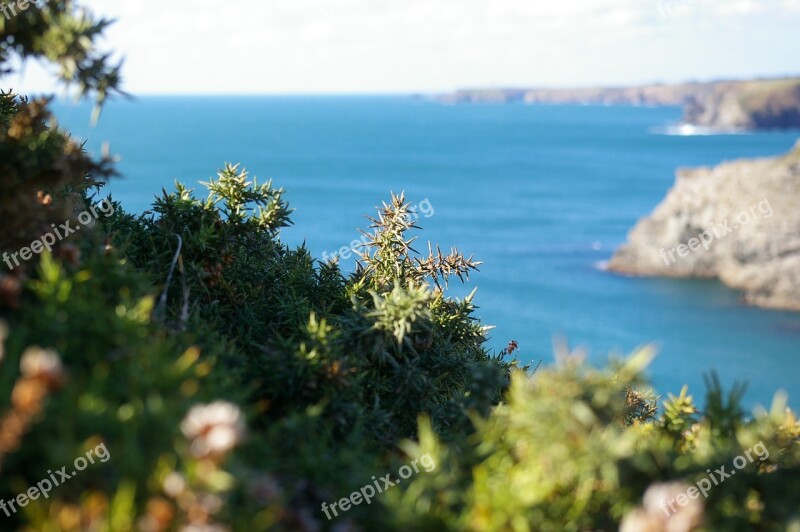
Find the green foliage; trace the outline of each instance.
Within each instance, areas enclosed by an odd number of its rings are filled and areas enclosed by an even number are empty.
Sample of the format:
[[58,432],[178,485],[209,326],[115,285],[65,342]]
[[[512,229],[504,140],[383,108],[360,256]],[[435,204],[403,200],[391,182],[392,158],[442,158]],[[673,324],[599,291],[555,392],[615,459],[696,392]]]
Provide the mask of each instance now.
[[111,65],[110,54],[98,50],[96,43],[111,23],[108,19],[95,20],[85,9],[78,6],[72,0],[43,0],[37,5],[32,2],[26,10],[17,10],[17,16],[0,16],[0,76],[11,73],[14,60],[43,60],[58,66],[58,78],[67,84],[76,84],[80,95],[96,94],[98,103],[102,104],[107,96],[119,90],[121,65]]
[[[796,492],[800,492],[800,425],[778,396],[771,410],[746,417],[741,407],[742,385],[725,392],[715,375],[709,378],[705,410],[699,411],[686,388],[659,408],[641,375],[653,354],[647,349],[606,369],[593,369],[576,357],[564,357],[557,365],[534,373],[505,358],[517,345],[494,355],[486,349],[486,330],[476,318],[473,294],[460,301],[445,294],[450,278],[465,280],[481,264],[453,249],[447,256],[429,242],[426,256],[414,250],[416,219],[403,194],[393,195],[371,220],[356,271],[346,277],[335,263],[318,264],[304,247],[292,249],[277,238],[292,221],[282,190],[250,178],[238,165],[226,164],[201,198],[181,184],[156,199],[151,210],[135,217],[114,202],[112,215],[41,256],[41,262],[0,275],[0,497],[7,502],[89,450],[103,444],[111,455],[4,520],[3,529],[52,530],[317,530],[321,529],[458,530],[746,530],[800,530]],[[98,188],[114,173],[109,160],[91,161],[68,135],[54,127],[45,100],[31,101],[0,90],[0,251],[14,251],[91,204]],[[0,76],[17,60],[44,59],[58,65],[60,78],[102,102],[119,84],[119,70],[95,44],[109,21],[96,21],[69,1],[49,0],[0,23]],[[770,452],[667,520],[653,506],[661,494],[684,489],[758,444]],[[426,454],[437,465],[330,522],[319,508]]]
[[360,254],[358,278],[362,281],[361,286],[384,289],[396,279],[402,279],[409,282],[423,283],[426,278],[431,280],[439,290],[446,285],[450,276],[455,275],[463,281],[469,278],[469,272],[476,269],[481,264],[465,257],[454,248],[448,256],[444,256],[438,246],[435,254],[429,242],[429,255],[425,258],[414,256],[417,252],[411,247],[417,237],[408,238],[406,232],[420,228],[416,223],[411,204],[406,201],[403,193],[399,195],[392,194],[390,203],[384,203],[376,218],[369,217],[371,232],[361,231],[367,239],[367,243]]
[[[62,268],[45,255],[38,278],[30,282],[26,303],[12,316],[11,329],[5,349],[3,377],[0,381],[0,412],[19,410],[20,355],[28,346],[37,345],[57,353],[65,368],[66,381],[62,388],[48,397],[41,413],[25,435],[24,443],[4,460],[0,497],[7,500],[47,477],[47,469],[57,470],[99,443],[105,444],[112,458],[108,462],[90,467],[69,481],[69,488],[60,490],[56,505],[48,511],[57,513],[60,506],[86,503],[85,497],[93,493],[106,505],[124,485],[130,489],[141,507],[153,472],[166,455],[174,455],[179,423],[190,405],[212,391],[199,385],[208,368],[195,362],[197,357],[186,341],[166,334],[151,322],[152,298],[135,296],[144,292],[143,278],[121,264],[114,253],[88,255],[81,269],[73,270]],[[26,516],[36,522],[48,514],[47,501],[41,501],[15,518]]]
[[16,108],[14,95],[9,91],[7,92],[0,90],[0,126],[8,128],[9,122],[15,113]]
[[81,147],[60,130],[51,126],[52,119],[46,100],[28,101],[5,92],[0,98],[0,179],[0,216],[5,222],[5,229],[0,235],[0,252],[14,252],[50,230],[51,223],[59,224],[71,219],[85,206],[83,192],[101,183],[114,173],[108,158],[95,163],[87,157]]
[[[336,501],[369,482],[370,477],[428,453],[438,466],[336,521],[388,529],[475,530],[607,530],[655,521],[644,494],[690,486],[760,442],[770,454],[712,490],[689,520],[690,528],[744,530],[756,522],[765,530],[789,527],[798,517],[791,493],[800,487],[800,426],[778,399],[772,411],[747,418],[740,407],[741,386],[725,393],[715,376],[709,377],[705,411],[699,412],[686,389],[666,402],[661,415],[641,375],[653,355],[649,350],[599,371],[573,356],[533,374],[485,351],[485,330],[474,317],[472,299],[448,299],[440,285],[418,270],[410,244],[394,258],[371,241],[364,252],[366,265],[345,278],[334,264],[315,264],[305,249],[290,249],[278,240],[278,230],[289,221],[282,213],[266,224],[263,211],[289,213],[278,192],[250,181],[237,167],[227,166],[202,199],[181,185],[157,198],[152,211],[133,217],[116,204],[114,214],[80,240],[81,261],[76,265],[58,264],[46,255],[36,276],[28,282],[20,310],[5,310],[11,324],[4,363],[15,369],[31,344],[50,349],[62,359],[68,379],[44,398],[41,412],[31,417],[18,445],[0,445],[7,484],[0,484],[0,496],[8,499],[40,478],[42,467],[56,468],[102,440],[114,459],[75,478],[72,491],[61,490],[14,518],[36,527],[57,526],[68,530],[71,515],[97,526],[131,529],[162,523],[164,527],[220,522],[238,529],[294,529],[331,525],[319,510],[322,502]],[[198,405],[222,397],[244,407],[251,435],[234,453],[198,454],[196,434],[186,428]],[[2,411],[16,413],[22,372],[10,371],[0,381]],[[392,202],[376,232],[388,232],[406,204]],[[203,407],[239,419],[234,406]],[[409,241],[410,224],[387,242]]]
[[[609,370],[596,370],[573,358],[559,366],[545,369],[532,376],[517,372],[506,402],[495,409],[486,420],[477,420],[477,430],[466,452],[462,447],[443,444],[423,421],[419,443],[410,442],[403,447],[410,457],[430,453],[438,463],[437,474],[415,476],[412,485],[389,493],[392,526],[399,530],[616,530],[625,517],[624,530],[788,530],[798,526],[800,515],[796,494],[800,488],[800,425],[779,397],[771,410],[746,419],[738,409],[738,388],[727,397],[715,385],[708,390],[706,411],[683,435],[675,432],[696,410],[686,393],[672,400],[661,416],[647,423],[621,424],[619,413],[628,409],[625,382],[638,382],[642,364],[650,355],[644,352]],[[751,453],[751,460],[733,476],[713,485],[709,479],[708,499],[699,498],[684,508],[672,501],[678,511],[668,521],[659,506],[636,510],[647,490],[654,494],[669,481],[682,483],[683,492],[708,475],[706,471],[726,466],[729,473],[736,457],[755,448],[762,454]],[[723,434],[717,428],[734,423],[736,430]],[[686,519],[693,510],[696,520]]]
[[[282,189],[276,190],[272,189],[271,181],[265,184],[259,185],[256,179],[249,181],[247,172],[243,170],[239,173],[239,165],[226,164],[225,168],[218,174],[218,179],[203,183],[209,190],[209,196],[207,202],[207,208],[212,209],[221,203],[220,213],[224,219],[235,225],[242,225],[249,222],[258,230],[262,230],[274,236],[282,228],[290,225],[289,217],[290,211],[280,197],[284,194]],[[253,204],[256,209],[253,213]]]
[[[414,434],[417,414],[427,412],[444,425],[467,420],[464,404],[474,372],[494,374],[489,393],[471,406],[485,411],[497,400],[506,380],[504,365],[483,351],[484,331],[474,319],[472,303],[453,301],[422,283],[417,270],[389,267],[384,271],[408,275],[378,284],[367,267],[345,279],[334,264],[315,266],[306,249],[290,250],[276,239],[279,228],[288,225],[288,208],[280,198],[280,191],[247,180],[245,173],[230,165],[206,185],[210,192],[204,201],[182,186],[156,200],[153,211],[134,218],[119,211],[109,226],[115,241],[134,264],[149,272],[154,279],[167,281],[162,294],[176,294],[166,299],[169,319],[191,330],[206,330],[204,348],[223,338],[230,349],[222,359],[237,387],[245,391],[249,404],[269,404],[266,420],[301,411],[322,402],[333,435],[351,434],[355,427],[364,427],[364,441],[385,444]],[[411,264],[411,257],[389,257],[378,242],[369,244],[367,252],[391,262]],[[401,220],[408,206],[403,201],[380,213],[384,220]],[[382,235],[396,230],[388,222],[377,228]],[[181,270],[177,276],[169,275],[177,256]],[[404,238],[403,231],[395,231],[396,238]],[[169,283],[181,285],[170,291]]]
[[[82,148],[64,132],[55,127],[45,99],[33,101],[15,96],[11,90],[0,87],[0,217],[9,225],[0,235],[0,252],[13,252],[45,233],[52,223],[63,223],[84,207],[83,196],[86,188],[100,185],[114,173],[108,157],[96,162],[87,157]],[[35,59],[58,66],[59,79],[66,83],[77,85],[79,96],[95,95],[99,107],[107,96],[117,91],[120,80],[120,67],[110,65],[109,55],[98,51],[96,43],[111,21],[96,20],[69,0],[48,0],[35,4],[31,2],[25,10],[18,9],[13,17],[0,16],[0,76],[11,73],[14,65]]]

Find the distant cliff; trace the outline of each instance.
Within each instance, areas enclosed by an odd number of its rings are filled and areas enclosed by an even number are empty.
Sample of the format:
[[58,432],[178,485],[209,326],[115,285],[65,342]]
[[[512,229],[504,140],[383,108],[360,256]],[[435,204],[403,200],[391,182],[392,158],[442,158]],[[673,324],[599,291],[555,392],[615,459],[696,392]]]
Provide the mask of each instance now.
[[800,79],[721,83],[714,85],[710,92],[692,97],[686,102],[684,117],[685,123],[722,129],[784,129],[800,127]]
[[684,106],[684,122],[691,125],[727,130],[800,128],[800,78],[744,81],[724,81],[704,83],[687,83],[670,85],[660,84],[630,87],[559,89],[486,89],[464,90],[434,97],[438,101],[445,103],[508,103],[519,102],[533,104],[600,104],[611,105]]
[[436,100],[445,103],[509,103],[520,102],[533,104],[537,103],[554,104],[663,105],[681,105],[702,94],[711,93],[711,88],[708,84],[692,83],[678,85],[652,85],[635,87],[555,89],[540,88],[520,89],[468,89],[434,97]]
[[678,170],[676,183],[665,199],[650,216],[640,221],[630,233],[627,243],[618,250],[608,265],[612,271],[651,276],[717,278],[730,287],[743,291],[745,302],[765,307],[800,310],[800,171],[800,141],[792,151],[781,157],[730,162],[716,167]]

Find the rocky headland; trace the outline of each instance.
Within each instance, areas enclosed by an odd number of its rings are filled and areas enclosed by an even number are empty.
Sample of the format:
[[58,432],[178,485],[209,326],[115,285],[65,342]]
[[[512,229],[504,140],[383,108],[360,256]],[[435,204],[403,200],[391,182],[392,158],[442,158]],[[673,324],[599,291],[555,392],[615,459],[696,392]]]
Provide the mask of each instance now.
[[685,124],[722,130],[752,130],[800,128],[800,78],[739,81],[694,82],[678,84],[658,84],[629,87],[557,89],[542,88],[462,90],[434,97],[436,101],[452,104],[461,103],[496,103],[565,104],[637,105],[650,106],[684,106],[683,120]]
[[635,275],[698,278],[717,278],[730,287],[742,291],[746,303],[769,308],[800,310],[800,168],[800,141],[791,152],[779,157],[729,162],[712,168],[679,169],[675,184],[661,204],[647,217],[638,222],[629,235],[626,243],[615,254],[609,264],[609,270]]

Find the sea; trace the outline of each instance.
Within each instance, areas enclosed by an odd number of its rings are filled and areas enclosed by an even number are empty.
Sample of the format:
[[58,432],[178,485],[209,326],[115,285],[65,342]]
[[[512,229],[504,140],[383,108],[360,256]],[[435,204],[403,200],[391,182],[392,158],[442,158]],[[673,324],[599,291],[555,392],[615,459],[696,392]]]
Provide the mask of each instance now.
[[[329,256],[359,237],[378,205],[400,191],[419,209],[417,249],[426,252],[428,240],[447,251],[453,246],[483,263],[463,286],[456,278],[449,293],[462,298],[476,288],[477,315],[490,329],[488,347],[497,352],[513,340],[520,348],[514,355],[526,363],[554,364],[557,345],[585,354],[588,363],[599,365],[651,345],[659,352],[646,372],[657,395],[678,394],[684,384],[701,404],[706,390],[704,379],[714,371],[728,387],[735,381],[747,382],[746,409],[769,408],[780,389],[794,408],[800,407],[800,314],[744,306],[740,294],[715,281],[629,277],[608,272],[603,267],[637,221],[652,211],[674,184],[676,169],[784,153],[797,141],[800,131],[723,134],[677,127],[682,111],[676,107],[497,105],[446,105],[419,97],[401,96],[170,96],[112,100],[104,109],[98,123],[92,126],[90,104],[58,101],[54,107],[60,125],[85,142],[87,150],[98,155],[105,144],[121,158],[117,166],[122,175],[106,188],[130,212],[146,212],[155,197],[179,181],[205,195],[199,182],[209,180],[226,162],[239,163],[253,175],[285,189],[295,224],[281,232],[281,240],[293,246],[305,244],[315,257]],[[353,271],[353,258],[341,261],[345,271]]]

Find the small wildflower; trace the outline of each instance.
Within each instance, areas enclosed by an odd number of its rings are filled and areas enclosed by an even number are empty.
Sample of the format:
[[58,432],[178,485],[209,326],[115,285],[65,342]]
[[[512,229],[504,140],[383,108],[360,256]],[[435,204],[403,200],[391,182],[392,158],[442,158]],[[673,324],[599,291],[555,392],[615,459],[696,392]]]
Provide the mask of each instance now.
[[146,509],[147,514],[139,520],[138,528],[144,532],[161,532],[169,529],[169,527],[175,515],[175,509],[169,502],[161,498],[152,498],[147,502]]
[[40,379],[20,379],[15,385],[12,391],[12,404],[20,416],[28,417],[36,414],[41,410],[43,402],[47,394],[47,387]]
[[[654,484],[648,488],[643,497],[643,507],[634,510],[625,516],[620,527],[620,532],[690,532],[697,529],[702,523],[704,512],[702,500],[689,498],[685,496],[690,486],[681,482],[671,482]],[[676,502],[679,495],[683,495],[688,502],[682,506]]]
[[63,383],[64,377],[64,369],[60,358],[56,352],[52,350],[48,350],[37,347],[29,347],[22,355],[20,363],[20,368],[24,378],[41,381],[50,389],[56,389]]
[[46,206],[50,206],[52,203],[52,197],[50,194],[46,194],[45,192],[41,190],[37,192],[37,200],[41,205]]
[[241,410],[235,405],[221,400],[207,405],[198,405],[191,408],[181,424],[182,433],[191,441],[191,452],[196,457],[201,458],[224,455],[239,443],[244,436],[245,426]]
[[186,482],[184,478],[180,473],[172,472],[167,476],[163,482],[163,491],[169,496],[176,499],[186,488]]

